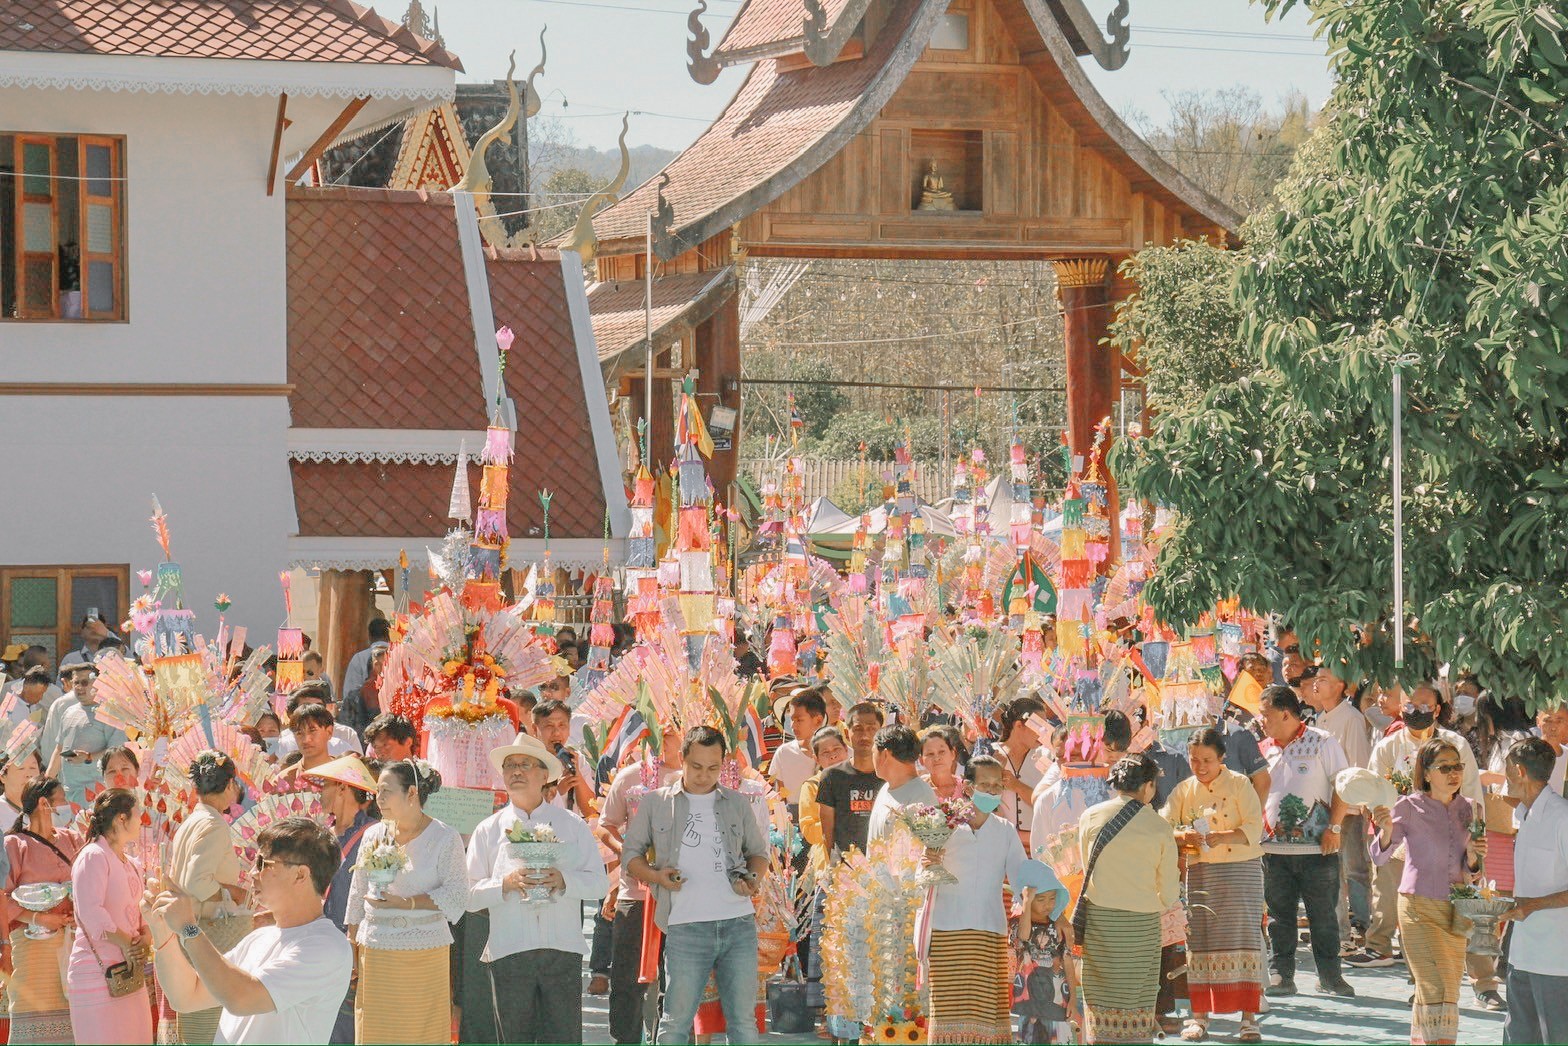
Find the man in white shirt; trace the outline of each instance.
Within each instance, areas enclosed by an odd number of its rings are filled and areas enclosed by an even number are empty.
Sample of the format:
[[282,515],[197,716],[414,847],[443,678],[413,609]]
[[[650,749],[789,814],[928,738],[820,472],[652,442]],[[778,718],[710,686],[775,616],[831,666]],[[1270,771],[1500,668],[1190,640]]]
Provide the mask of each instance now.
[[[1346,682],[1327,666],[1314,666],[1312,676],[1302,684],[1303,702],[1318,710],[1314,725],[1339,741],[1349,766],[1365,768],[1369,763],[1372,746],[1370,725],[1352,700],[1346,698]],[[1352,942],[1353,924],[1365,930],[1371,923],[1371,865],[1365,814],[1357,808],[1348,812],[1342,825],[1341,868],[1341,896],[1338,915],[1342,945],[1348,949]]]
[[20,685],[0,698],[0,719],[12,726],[31,721],[42,730],[52,701],[48,693],[53,689],[57,695],[59,690],[53,687],[47,670],[41,667],[27,669],[26,674],[16,682]]
[[174,890],[143,901],[144,913],[153,938],[158,984],[176,1012],[190,1012],[221,1006],[223,1011],[214,1042],[224,1044],[317,1044],[326,1042],[349,986],[354,955],[349,941],[322,913],[323,896],[341,860],[338,847],[328,831],[306,817],[287,817],[268,826],[258,838],[259,856],[254,881],[259,903],[272,913],[274,924],[254,930],[228,953],[220,953],[200,929],[192,897]]
[[[1417,751],[1428,739],[1440,737],[1455,747],[1464,766],[1460,794],[1484,810],[1484,795],[1473,750],[1461,735],[1437,725],[1443,718],[1446,703],[1438,688],[1425,682],[1412,687],[1399,711],[1403,726],[1376,743],[1367,769],[1390,781],[1397,773],[1409,782]],[[1359,968],[1393,966],[1393,939],[1397,926],[1397,900],[1404,862],[1402,856],[1395,856],[1376,868],[1373,878],[1372,915],[1363,950],[1345,957],[1348,965]],[[1471,960],[1470,965],[1478,996],[1497,990],[1495,970],[1488,973]],[[1483,1005],[1496,1009],[1501,1000],[1482,999]]]
[[898,824],[897,813],[903,806],[913,804],[937,804],[937,798],[929,783],[919,776],[918,763],[921,749],[917,735],[907,726],[894,725],[885,727],[877,733],[875,744],[875,772],[884,782],[874,801],[869,820],[868,843],[891,831]]
[[753,901],[768,867],[768,842],[745,794],[718,785],[727,752],[724,736],[710,726],[691,727],[682,742],[682,780],[644,797],[626,832],[624,852],[631,853],[626,872],[654,889],[654,921],[665,934],[666,997],[658,1042],[669,1044],[692,1041],[693,1022],[710,974],[716,981],[730,1043],[756,1041],[754,1009],[758,974],[757,933]]
[[1554,751],[1555,760],[1549,783],[1551,789],[1561,794],[1565,793],[1565,786],[1568,782],[1568,706],[1553,708],[1544,707],[1537,713],[1536,722],[1539,734]]
[[[595,839],[583,817],[545,801],[549,786],[562,777],[563,765],[543,743],[528,734],[518,734],[513,744],[492,750],[491,761],[505,783],[511,802],[476,826],[467,850],[471,911],[489,910],[489,939],[480,957],[489,968],[501,1041],[511,1043],[582,1043],[582,960],[586,950],[582,932],[582,901],[603,898],[609,882]],[[552,828],[561,849],[551,868],[529,872],[509,853],[507,831],[541,826]]]
[[1520,797],[1524,818],[1515,841],[1515,906],[1502,917],[1515,923],[1510,942],[1505,1043],[1568,1043],[1568,930],[1568,798],[1549,786],[1553,770],[1562,760],[1545,740],[1531,738],[1516,743],[1506,756],[1505,773],[1511,790]]
[[816,762],[810,750],[810,741],[827,720],[827,706],[821,688],[806,688],[794,692],[775,704],[775,720],[781,724],[788,721],[793,739],[779,747],[771,758],[768,768],[768,776],[777,783],[793,818],[798,820],[799,789],[804,782],[817,772]]
[[289,695],[289,700],[286,709],[291,725],[279,734],[276,755],[280,761],[301,750],[300,742],[292,726],[292,719],[298,710],[308,705],[318,704],[327,710],[333,721],[326,741],[325,756],[330,759],[350,754],[364,754],[364,748],[359,734],[348,725],[337,720],[336,705],[332,702],[329,690],[320,684],[304,684]]

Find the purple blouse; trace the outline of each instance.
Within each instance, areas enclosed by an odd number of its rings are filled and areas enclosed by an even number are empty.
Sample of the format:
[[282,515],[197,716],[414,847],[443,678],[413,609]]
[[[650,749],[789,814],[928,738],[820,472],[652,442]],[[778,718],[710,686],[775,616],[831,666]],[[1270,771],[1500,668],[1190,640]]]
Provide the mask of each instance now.
[[1386,849],[1380,845],[1380,833],[1374,828],[1370,841],[1370,852],[1374,863],[1381,865],[1387,862],[1401,842],[1406,843],[1407,853],[1399,888],[1399,893],[1447,901],[1452,884],[1470,882],[1465,851],[1473,805],[1465,798],[1457,796],[1446,806],[1425,793],[1415,793],[1400,798],[1392,810],[1391,842]]

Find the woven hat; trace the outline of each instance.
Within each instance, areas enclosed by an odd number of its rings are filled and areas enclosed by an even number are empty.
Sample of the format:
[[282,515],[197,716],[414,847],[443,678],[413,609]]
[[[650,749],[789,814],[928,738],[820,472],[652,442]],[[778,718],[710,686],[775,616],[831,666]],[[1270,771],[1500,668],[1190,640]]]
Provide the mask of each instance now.
[[490,760],[496,772],[504,777],[503,764],[506,758],[515,755],[522,755],[537,759],[547,767],[548,782],[556,782],[564,773],[564,767],[558,758],[537,738],[525,733],[519,733],[512,744],[492,749],[490,753]]
[[337,782],[362,791],[374,793],[377,787],[377,783],[362,758],[352,754],[339,757],[310,770],[304,772],[304,776]]

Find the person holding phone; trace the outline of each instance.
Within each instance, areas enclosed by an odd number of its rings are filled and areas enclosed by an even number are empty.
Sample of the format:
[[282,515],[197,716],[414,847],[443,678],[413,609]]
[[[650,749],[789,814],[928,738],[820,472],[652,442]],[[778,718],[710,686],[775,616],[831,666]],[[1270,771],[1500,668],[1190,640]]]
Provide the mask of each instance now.
[[746,1030],[755,1027],[754,1007],[758,973],[758,943],[754,900],[768,866],[768,842],[745,794],[718,784],[728,751],[724,736],[710,726],[690,728],[682,741],[682,779],[643,798],[628,827],[623,847],[628,875],[652,887],[655,923],[665,935],[667,983],[664,1012],[658,1041],[668,1043],[692,1042],[695,1019],[709,975],[715,977],[730,1042],[745,1041]]

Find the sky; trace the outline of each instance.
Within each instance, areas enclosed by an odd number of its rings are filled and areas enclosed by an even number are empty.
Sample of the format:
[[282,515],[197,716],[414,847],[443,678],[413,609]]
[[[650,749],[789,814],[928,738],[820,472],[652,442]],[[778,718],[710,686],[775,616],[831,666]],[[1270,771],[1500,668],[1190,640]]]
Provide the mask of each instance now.
[[[548,64],[540,82],[546,116],[559,118],[578,144],[608,149],[615,143],[622,110],[634,110],[627,142],[679,149],[695,139],[732,96],[744,73],[731,68],[706,88],[691,80],[685,68],[686,17],[695,3],[666,0],[425,0],[427,11],[435,10],[446,45],[462,59],[466,70],[458,81],[483,81],[505,76],[509,50],[516,48],[519,79],[537,64],[540,28],[547,27]],[[1168,110],[1161,92],[1188,89],[1213,90],[1243,85],[1254,89],[1270,107],[1289,94],[1300,91],[1316,108],[1327,98],[1331,85],[1323,45],[1313,39],[1303,5],[1279,22],[1266,22],[1262,8],[1248,0],[1131,0],[1131,57],[1121,70],[1106,73],[1090,58],[1082,65],[1106,100],[1125,117],[1140,111],[1158,124]],[[740,6],[740,0],[710,0],[705,22],[715,44]],[[401,20],[409,0],[374,0],[373,6],[385,17]],[[1087,0],[1087,6],[1102,22],[1115,0]]]

